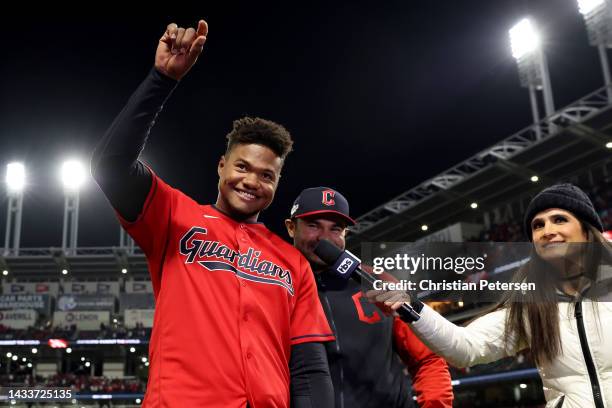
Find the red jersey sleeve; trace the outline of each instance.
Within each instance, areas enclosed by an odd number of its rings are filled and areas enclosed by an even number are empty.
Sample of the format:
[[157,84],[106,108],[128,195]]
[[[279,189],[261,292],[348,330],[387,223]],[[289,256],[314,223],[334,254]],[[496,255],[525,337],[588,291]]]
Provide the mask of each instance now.
[[335,338],[327,320],[320,302],[317,291],[313,273],[306,259],[300,253],[300,270],[298,275],[300,280],[295,296],[297,296],[296,302],[292,313],[290,330],[291,340],[291,345],[294,345],[309,342],[321,342],[334,341]]
[[447,364],[443,358],[436,355],[419,340],[406,323],[395,317],[393,329],[396,351],[409,370],[419,406],[423,408],[451,408],[454,396],[452,390],[451,379]]
[[151,170],[152,178],[152,182],[151,187],[141,212],[136,220],[132,222],[127,221],[118,214],[117,215],[122,226],[129,234],[145,253],[147,260],[155,296],[159,293],[161,282],[161,273],[167,245],[174,197],[177,191],[164,182],[156,175]]

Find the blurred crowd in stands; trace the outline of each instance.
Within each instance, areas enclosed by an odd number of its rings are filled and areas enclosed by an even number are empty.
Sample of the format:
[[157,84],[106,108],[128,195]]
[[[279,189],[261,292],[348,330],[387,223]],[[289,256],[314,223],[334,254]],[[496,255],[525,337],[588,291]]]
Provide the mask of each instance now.
[[[469,240],[473,242],[525,242],[526,238],[522,229],[522,220],[518,219],[512,221],[492,225],[490,229],[482,231],[480,235]],[[604,231],[612,230],[612,189],[605,186],[599,186],[587,191],[587,192],[599,214],[604,225]]]
[[58,374],[45,378],[41,376],[33,376],[30,374],[23,374],[13,373],[11,374],[0,375],[0,383],[6,386],[11,385],[30,386],[61,387],[71,387],[75,392],[92,393],[144,393],[146,386],[146,382],[138,378],[110,379],[106,377],[98,377],[87,375],[63,374]]
[[522,352],[512,357],[507,357],[488,364],[482,364],[471,367],[468,367],[459,369],[449,365],[449,369],[451,373],[452,378],[463,378],[473,376],[482,375],[500,372],[506,372],[514,370],[529,368],[534,367],[534,363],[528,351],[522,351]]
[[45,341],[51,338],[58,338],[73,341],[77,339],[149,339],[152,329],[144,327],[141,323],[137,323],[135,328],[127,328],[119,323],[114,323],[110,325],[101,324],[99,330],[91,331],[78,330],[76,325],[57,327],[52,326],[51,321],[46,321],[38,325],[24,329],[12,329],[0,324],[0,340],[36,340]]

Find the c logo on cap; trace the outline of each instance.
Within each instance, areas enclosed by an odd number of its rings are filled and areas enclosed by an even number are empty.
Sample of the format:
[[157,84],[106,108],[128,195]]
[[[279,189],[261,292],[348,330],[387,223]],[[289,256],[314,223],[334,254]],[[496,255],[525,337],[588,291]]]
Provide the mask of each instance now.
[[335,195],[335,191],[331,190],[324,190],[322,193],[322,203],[327,206],[332,206],[336,203],[335,202],[333,198]]

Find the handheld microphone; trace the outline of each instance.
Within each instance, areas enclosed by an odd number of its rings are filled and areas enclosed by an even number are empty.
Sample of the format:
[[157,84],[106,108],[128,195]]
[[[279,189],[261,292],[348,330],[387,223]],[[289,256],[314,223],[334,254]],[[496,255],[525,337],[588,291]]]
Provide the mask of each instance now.
[[[314,252],[322,261],[331,266],[330,269],[336,276],[346,279],[352,278],[360,283],[366,281],[372,286],[377,279],[373,276],[360,268],[361,260],[354,255],[349,251],[340,249],[328,240],[323,239],[318,242]],[[420,316],[416,310],[405,302],[397,311],[403,321],[410,323],[418,320]]]

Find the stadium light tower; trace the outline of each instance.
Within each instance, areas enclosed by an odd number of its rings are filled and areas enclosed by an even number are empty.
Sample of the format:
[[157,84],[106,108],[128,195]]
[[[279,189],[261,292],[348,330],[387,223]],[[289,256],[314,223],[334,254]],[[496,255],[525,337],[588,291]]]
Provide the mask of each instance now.
[[14,162],[7,165],[6,179],[8,198],[8,207],[4,251],[4,255],[17,255],[19,254],[23,200],[23,192],[25,185],[25,168],[22,163]]
[[[541,44],[541,39],[530,19],[524,18],[509,30],[510,41],[513,56],[517,62],[521,86],[525,87],[529,89],[532,113],[535,125],[539,120],[539,114],[536,94],[536,90],[542,90],[543,94],[545,113],[547,117],[554,113],[554,103],[547,62]],[[536,136],[539,140],[541,133],[539,126],[535,126]]]
[[79,191],[85,180],[85,168],[79,161],[73,160],[69,160],[63,163],[61,170],[61,177],[64,188],[65,199],[62,242],[62,250],[68,255],[76,255],[78,228],[79,204]]
[[134,253],[135,247],[135,243],[132,237],[120,226],[120,239],[119,237],[120,242],[119,246],[124,249],[127,253],[129,255],[133,255]]
[[599,54],[608,101],[612,103],[612,84],[606,49],[612,45],[612,9],[606,0],[578,0],[578,5],[579,11],[583,16],[587,30],[589,42],[592,45],[597,47]]

